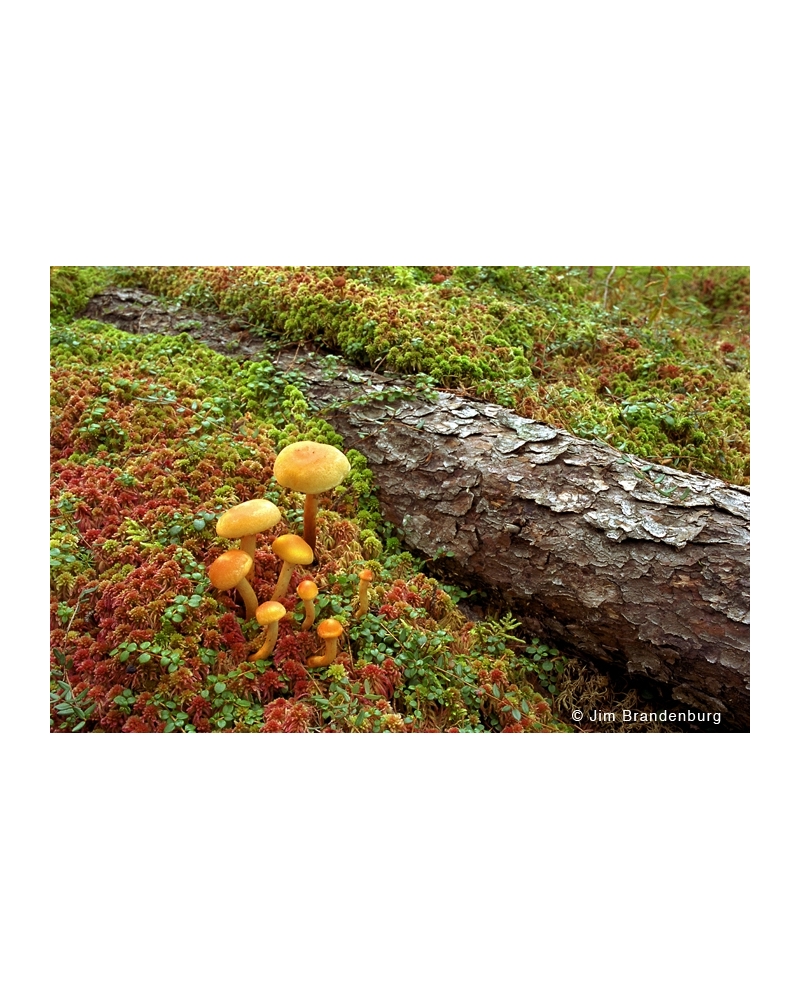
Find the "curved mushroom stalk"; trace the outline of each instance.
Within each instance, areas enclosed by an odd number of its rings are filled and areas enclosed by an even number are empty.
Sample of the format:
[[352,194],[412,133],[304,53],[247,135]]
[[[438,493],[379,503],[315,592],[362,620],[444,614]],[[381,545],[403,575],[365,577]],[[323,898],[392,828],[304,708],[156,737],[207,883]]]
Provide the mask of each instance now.
[[305,613],[305,617],[301,627],[301,631],[307,631],[313,626],[316,611],[314,601],[318,594],[318,588],[313,580],[303,580],[297,587],[297,593],[303,602]]
[[233,549],[221,554],[208,568],[208,573],[212,586],[219,590],[226,590],[235,588],[242,598],[245,606],[245,620],[249,620],[255,615],[258,603],[256,595],[246,578],[253,566],[253,560],[249,555],[240,549]]
[[256,615],[259,624],[264,625],[263,642],[259,650],[248,658],[248,662],[252,662],[269,657],[273,652],[278,636],[279,623],[286,613],[285,607],[280,603],[273,601],[269,601],[260,605],[257,610]]
[[359,574],[359,605],[354,617],[359,618],[365,615],[368,609],[368,587],[375,577],[370,569],[364,569]]
[[335,619],[325,619],[318,625],[317,632],[318,636],[325,642],[324,652],[320,655],[309,658],[306,664],[310,667],[319,667],[326,666],[332,663],[338,654],[338,640],[343,631],[341,624]]

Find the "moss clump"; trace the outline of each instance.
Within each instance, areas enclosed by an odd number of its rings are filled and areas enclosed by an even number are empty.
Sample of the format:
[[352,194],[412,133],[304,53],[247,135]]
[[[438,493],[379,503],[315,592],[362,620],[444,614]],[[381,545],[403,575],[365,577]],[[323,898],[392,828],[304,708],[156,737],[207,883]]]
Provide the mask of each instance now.
[[[309,438],[342,445],[332,428],[310,412],[298,378],[278,372],[268,361],[247,361],[221,356],[182,335],[134,335],[94,321],[80,320],[52,326],[51,647],[51,715],[53,731],[111,732],[436,731],[565,731],[553,710],[553,695],[536,660],[509,634],[495,634],[466,623],[443,586],[423,574],[381,523],[366,460],[356,451],[347,452],[353,470],[345,485],[322,497],[318,528],[318,561],[312,573],[320,589],[317,616],[338,618],[347,630],[341,653],[325,671],[308,670],[307,659],[320,651],[315,633],[298,631],[304,610],[291,586],[274,653],[268,660],[247,661],[261,630],[255,621],[243,622],[235,593],[211,591],[206,567],[230,545],[213,530],[219,513],[244,500],[265,496],[282,508],[285,520],[259,538],[254,583],[259,602],[269,599],[281,565],[268,548],[277,534],[302,528],[302,502],[270,477],[276,453],[290,441]],[[359,572],[366,564],[375,574],[368,613],[354,622]],[[74,297],[63,308],[74,312]]]
[[749,482],[749,268],[624,268],[402,267],[392,268],[176,267],[132,269],[127,279],[194,306],[218,309],[244,318],[252,330],[275,333],[287,340],[306,340],[335,349],[353,362],[429,376],[436,385],[497,402],[521,413],[660,463],[712,474],[735,483]]
[[50,308],[51,322],[62,323],[70,321],[84,309],[89,300],[113,282],[122,283],[130,279],[130,272],[123,268],[59,266],[51,266],[50,271]]

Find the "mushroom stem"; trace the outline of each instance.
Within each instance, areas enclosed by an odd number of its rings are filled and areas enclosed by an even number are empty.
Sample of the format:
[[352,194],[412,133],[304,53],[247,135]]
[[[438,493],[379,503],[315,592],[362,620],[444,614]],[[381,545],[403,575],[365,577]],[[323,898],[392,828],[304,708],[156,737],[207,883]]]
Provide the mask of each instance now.
[[[253,534],[241,538],[240,543],[241,550],[245,552],[254,560],[255,556],[256,542],[257,535]],[[253,580],[255,572],[255,565],[253,565],[247,577],[248,580]]]
[[324,619],[317,628],[317,634],[325,643],[324,654],[309,658],[306,664],[310,667],[328,666],[337,656],[337,641],[343,630],[341,624],[335,619]]
[[301,631],[308,631],[312,626],[314,622],[316,611],[314,604],[314,600],[318,594],[318,588],[312,579],[304,579],[297,585],[297,594],[303,602],[305,613],[305,617],[301,627]]
[[248,621],[254,617],[258,605],[258,601],[255,593],[252,587],[246,579],[242,579],[236,586],[237,591],[243,599],[245,607],[245,620]]
[[248,554],[252,558],[254,558],[256,545],[256,534],[241,537],[240,544],[240,548]]
[[323,654],[309,658],[307,662],[309,667],[316,667],[327,666],[333,662],[338,652],[338,637],[325,638],[325,649]]
[[264,643],[259,650],[248,658],[248,662],[254,662],[260,659],[265,659],[270,656],[275,646],[278,636],[278,630],[279,622],[276,621],[269,624],[265,631]]
[[292,573],[296,564],[284,561],[283,565],[271,597],[271,601],[276,601],[285,596],[289,585]]
[[315,617],[315,610],[313,600],[305,600],[303,601],[305,612],[305,617],[300,630],[303,631],[309,631],[313,624]]
[[368,588],[373,579],[373,573],[367,569],[359,572],[359,605],[354,617],[359,618],[365,615],[368,610]]
[[304,513],[304,531],[303,538],[313,551],[316,545],[316,520],[318,508],[318,499],[317,495],[308,493],[305,498]]

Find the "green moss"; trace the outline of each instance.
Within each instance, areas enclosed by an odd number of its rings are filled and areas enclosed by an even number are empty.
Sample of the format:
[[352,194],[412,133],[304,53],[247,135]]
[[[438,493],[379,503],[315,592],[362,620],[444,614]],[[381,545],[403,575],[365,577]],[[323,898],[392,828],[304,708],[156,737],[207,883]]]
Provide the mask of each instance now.
[[[311,412],[298,378],[281,374],[268,362],[224,357],[183,336],[136,335],[86,319],[54,326],[51,339],[52,389],[53,504],[51,514],[52,663],[51,686],[53,728],[84,732],[427,731],[557,731],[567,728],[552,715],[552,692],[543,691],[531,664],[496,639],[488,643],[464,620],[443,588],[421,572],[383,525],[367,462],[357,450],[347,452],[352,472],[344,484],[322,498],[318,524],[318,617],[338,617],[348,628],[347,649],[323,676],[310,676],[305,664],[320,644],[314,632],[297,632],[296,597],[290,593],[288,622],[270,660],[251,663],[247,657],[261,630],[238,615],[236,596],[211,590],[205,567],[231,544],[215,536],[217,515],[240,501],[266,495],[282,509],[285,520],[274,531],[302,530],[302,498],[278,487],[270,475],[276,452],[291,441],[307,438],[342,444],[331,427]],[[267,547],[275,534],[267,532],[257,553],[254,584],[259,602],[270,598],[280,565]],[[368,615],[354,621],[360,570],[368,565],[375,575]]]
[[[428,576],[382,522],[370,470],[359,451],[347,452],[352,472],[344,484],[322,498],[318,530],[322,556],[314,571],[320,585],[318,617],[335,617],[347,625],[347,644],[331,669],[310,677],[304,663],[319,650],[316,635],[295,630],[301,614],[293,607],[272,658],[251,664],[246,658],[260,630],[239,617],[237,597],[210,590],[205,567],[230,544],[215,536],[218,513],[243,500],[265,495],[284,510],[284,521],[275,530],[302,530],[301,498],[279,488],[270,475],[276,451],[293,441],[310,438],[341,446],[339,435],[308,404],[299,375],[281,373],[269,362],[222,356],[186,336],[135,335],[88,319],[68,322],[107,281],[141,281],[162,294],[244,316],[254,330],[331,346],[355,360],[417,373],[420,389],[436,384],[458,388],[627,451],[738,481],[746,480],[748,392],[745,276],[742,269],[667,269],[650,275],[639,269],[415,268],[288,268],[52,269],[52,484],[51,538],[53,727],[77,731],[526,731],[565,731],[557,707],[579,681],[559,652],[534,639],[527,646],[516,638],[513,619],[473,625],[461,616],[450,589]],[[279,567],[266,546],[258,550],[255,580],[259,601],[269,598]],[[375,574],[368,615],[354,621],[359,570],[368,564]]]
[[52,266],[50,270],[50,306],[51,322],[62,323],[70,321],[86,306],[90,299],[113,282],[123,282],[130,279],[130,270],[123,268],[60,266]]
[[[604,441],[654,461],[717,475],[735,483],[749,481],[748,355],[749,271],[745,268],[551,268],[482,267],[436,268],[137,268],[130,278],[165,296],[242,316],[254,329],[334,348],[352,362],[430,376],[434,384],[500,403],[528,416]],[[702,428],[700,437],[689,432],[690,425]]]

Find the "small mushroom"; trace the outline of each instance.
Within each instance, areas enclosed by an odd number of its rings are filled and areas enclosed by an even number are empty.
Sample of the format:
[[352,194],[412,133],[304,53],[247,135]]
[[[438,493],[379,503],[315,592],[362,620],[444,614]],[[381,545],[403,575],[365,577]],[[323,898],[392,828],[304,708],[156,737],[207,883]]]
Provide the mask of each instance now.
[[253,560],[247,553],[240,549],[231,549],[221,554],[208,568],[208,575],[212,585],[215,589],[224,590],[235,588],[242,598],[245,605],[245,620],[249,620],[255,615],[258,603],[256,595],[246,578],[253,565]]
[[370,584],[374,578],[372,571],[367,568],[359,572],[359,605],[354,617],[359,618],[365,615],[368,609],[368,589]]
[[280,536],[273,542],[272,549],[275,554],[284,561],[272,595],[271,600],[275,601],[282,597],[286,594],[294,567],[298,565],[309,565],[313,562],[314,556],[312,549],[300,536],[293,534],[285,534]]
[[258,606],[256,613],[256,618],[259,624],[266,626],[263,635],[263,643],[259,650],[248,658],[248,662],[252,662],[269,657],[274,649],[277,640],[279,623],[286,613],[286,609],[281,603],[274,601],[267,601]]
[[311,657],[307,660],[308,667],[317,667],[326,666],[332,663],[338,652],[338,640],[343,631],[342,625],[335,619],[331,618],[321,621],[317,628],[317,634],[325,643],[324,654]]
[[307,631],[313,626],[316,610],[315,612],[314,600],[318,594],[318,588],[313,580],[307,579],[300,582],[297,587],[297,593],[303,602],[305,613],[305,618],[301,627],[301,631]]
[[254,499],[240,504],[223,513],[217,521],[216,530],[217,535],[224,538],[240,540],[240,548],[254,560],[257,534],[275,526],[281,518],[281,512],[277,506],[267,499]]
[[273,469],[274,478],[282,486],[306,495],[304,514],[304,538],[313,551],[316,543],[316,518],[318,506],[318,495],[339,485],[350,471],[350,463],[344,454],[333,446],[311,441],[299,441],[285,447],[276,458]]

